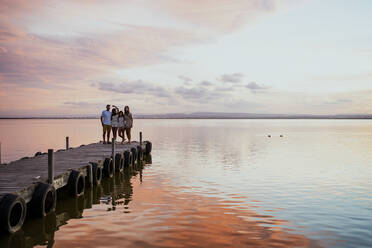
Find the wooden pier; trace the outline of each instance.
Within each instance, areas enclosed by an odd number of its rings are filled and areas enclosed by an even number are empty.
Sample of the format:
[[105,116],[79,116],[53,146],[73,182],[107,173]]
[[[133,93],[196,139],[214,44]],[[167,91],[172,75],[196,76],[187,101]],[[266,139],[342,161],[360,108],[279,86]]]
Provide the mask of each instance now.
[[70,196],[76,198],[84,194],[84,188],[100,184],[102,177],[113,177],[115,173],[122,173],[125,167],[133,166],[138,163],[142,163],[144,156],[151,154],[152,145],[150,141],[133,142],[129,144],[114,143],[110,144],[96,143],[82,146],[75,148],[69,148],[68,137],[66,140],[66,149],[56,151],[48,150],[48,153],[38,153],[33,157],[28,157],[0,166],[0,229],[12,233],[17,232],[23,225],[26,215],[32,215],[44,217],[55,210],[56,206],[57,190],[63,188],[69,192]]

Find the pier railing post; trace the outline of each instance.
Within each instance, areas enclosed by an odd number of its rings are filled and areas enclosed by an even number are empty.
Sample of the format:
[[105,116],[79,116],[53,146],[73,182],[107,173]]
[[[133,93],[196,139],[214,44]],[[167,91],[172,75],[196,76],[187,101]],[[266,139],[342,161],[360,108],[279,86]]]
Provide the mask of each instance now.
[[53,184],[54,180],[54,150],[52,149],[48,149],[48,182],[49,184]]
[[140,145],[142,148],[142,132],[139,133],[140,139]]
[[66,136],[66,150],[70,149],[69,148],[69,138],[70,137]]
[[116,139],[112,138],[112,160],[114,171],[115,173],[115,167],[116,169],[115,165],[116,167],[115,162],[115,140]]

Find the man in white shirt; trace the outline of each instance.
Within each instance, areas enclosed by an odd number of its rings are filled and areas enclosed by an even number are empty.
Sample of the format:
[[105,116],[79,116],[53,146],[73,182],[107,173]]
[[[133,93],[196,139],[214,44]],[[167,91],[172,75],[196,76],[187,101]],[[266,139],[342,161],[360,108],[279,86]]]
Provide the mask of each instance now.
[[106,110],[102,111],[101,118],[101,122],[103,129],[103,144],[106,144],[106,139],[105,141],[106,132],[107,134],[107,143],[111,143],[108,141],[110,141],[111,123],[111,119],[110,104],[106,105]]

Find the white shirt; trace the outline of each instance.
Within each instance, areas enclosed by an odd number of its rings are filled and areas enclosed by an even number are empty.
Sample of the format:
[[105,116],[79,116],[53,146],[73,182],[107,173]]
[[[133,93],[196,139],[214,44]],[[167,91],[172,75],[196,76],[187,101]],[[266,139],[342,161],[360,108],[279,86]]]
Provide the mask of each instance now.
[[111,112],[106,110],[105,109],[102,113],[101,117],[103,117],[103,124],[106,125],[111,125]]
[[116,116],[112,116],[112,120],[111,121],[112,127],[118,127],[119,124],[118,119],[118,114],[114,115]]

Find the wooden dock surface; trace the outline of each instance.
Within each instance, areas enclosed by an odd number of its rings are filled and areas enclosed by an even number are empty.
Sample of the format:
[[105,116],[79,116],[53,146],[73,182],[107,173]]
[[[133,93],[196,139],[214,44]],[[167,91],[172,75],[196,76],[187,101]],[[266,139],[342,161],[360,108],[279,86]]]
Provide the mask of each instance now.
[[[47,182],[48,176],[48,153],[33,157],[25,158],[0,166],[0,200],[4,194],[15,193],[22,196],[26,202],[30,202],[31,196],[27,193],[33,190],[29,188],[40,182]],[[53,185],[57,189],[65,185],[64,183],[58,182],[68,171],[73,169],[78,170],[84,168],[91,162],[97,162],[102,164],[103,160],[111,157],[112,149],[112,144],[94,143],[93,144],[85,145],[75,148],[71,148],[67,150],[61,150],[54,152],[54,181]],[[128,144],[115,143],[115,153],[121,153],[132,148],[135,148],[141,144],[135,141]],[[143,148],[147,142],[143,142],[142,146]]]

